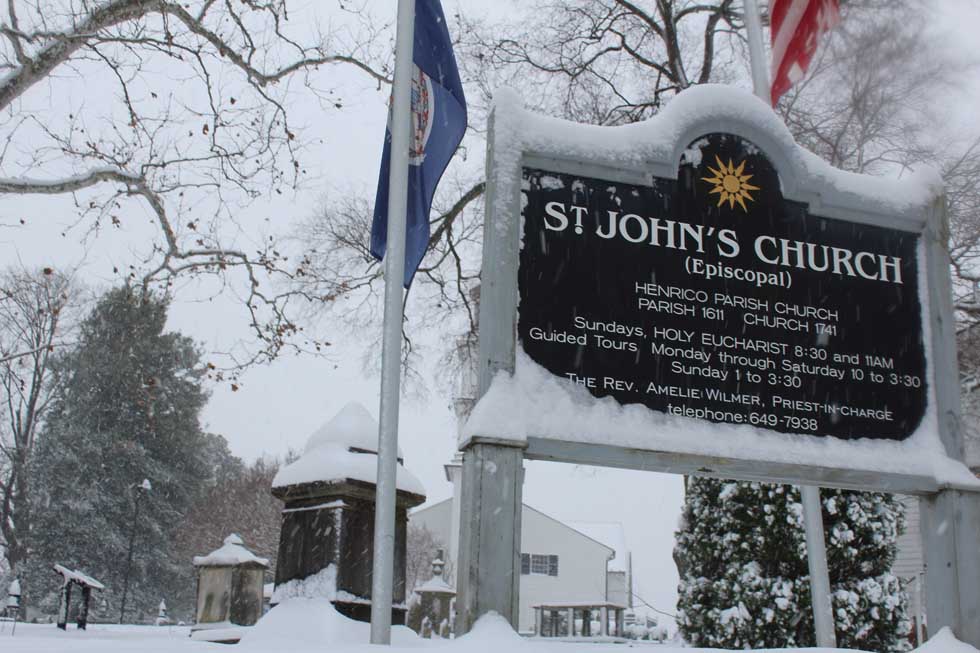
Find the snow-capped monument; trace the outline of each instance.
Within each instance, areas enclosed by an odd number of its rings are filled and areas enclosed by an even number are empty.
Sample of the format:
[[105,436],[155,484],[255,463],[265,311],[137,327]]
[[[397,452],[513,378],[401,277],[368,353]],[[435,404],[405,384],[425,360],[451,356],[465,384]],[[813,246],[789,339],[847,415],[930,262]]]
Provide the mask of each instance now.
[[[277,560],[275,601],[291,596],[323,597],[331,601],[340,613],[365,622],[370,619],[370,609],[374,530],[378,424],[366,409],[358,403],[348,403],[328,422],[311,435],[300,458],[280,470],[273,482],[272,493],[285,502]],[[425,501],[423,485],[403,466],[403,454],[398,450],[394,585],[392,623],[404,625],[405,575],[407,510]]]
[[[192,629],[192,635],[196,640],[227,643],[234,643],[240,639],[245,629],[255,624],[262,615],[264,573],[268,568],[268,560],[257,556],[247,549],[240,535],[232,533],[223,540],[222,546],[204,556],[195,556],[192,561],[198,576],[197,591],[196,624]],[[161,600],[158,622],[166,621],[166,604]]]

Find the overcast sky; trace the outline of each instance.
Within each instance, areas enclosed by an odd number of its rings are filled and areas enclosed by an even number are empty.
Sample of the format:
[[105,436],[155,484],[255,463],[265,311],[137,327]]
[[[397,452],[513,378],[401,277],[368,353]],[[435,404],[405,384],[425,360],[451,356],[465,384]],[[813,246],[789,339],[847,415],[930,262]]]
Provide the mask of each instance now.
[[[379,379],[364,363],[367,341],[338,330],[329,359],[284,357],[270,366],[249,371],[235,393],[225,384],[215,386],[204,416],[208,430],[225,435],[234,453],[249,460],[262,455],[278,456],[303,446],[306,437],[349,401],[360,401],[376,416]],[[525,502],[560,519],[622,521],[633,557],[638,594],[658,608],[673,613],[678,578],[670,555],[683,494],[681,476],[536,463],[528,463],[524,493]],[[297,195],[259,203],[248,209],[256,215],[275,215],[283,224],[310,216],[321,196],[348,188],[361,189],[373,196],[385,119],[384,93],[352,70],[332,69],[333,82],[346,107],[343,111],[304,110],[305,123],[323,141],[317,182]],[[28,229],[0,232],[0,257],[5,261],[62,268],[83,261],[82,276],[96,288],[114,282],[111,267],[126,263],[146,227],[131,226],[102,236],[83,247],[77,229],[64,236],[56,235],[71,223],[72,205],[65,199],[30,200],[2,198],[0,208],[4,217],[29,216]],[[456,425],[449,394],[437,383],[440,333],[420,334],[419,338],[429,346],[429,392],[423,399],[406,399],[401,408],[400,442],[408,466],[425,484],[431,502],[450,496],[442,468],[455,452]],[[212,347],[221,348],[243,333],[241,319],[221,298],[213,302],[176,302],[170,324]],[[937,36],[972,58],[980,14],[976,0],[938,0],[942,10],[936,21]],[[975,129],[978,73],[973,69],[953,96],[936,99],[963,128]],[[469,0],[461,3],[465,11],[506,10],[504,3]],[[447,0],[447,15],[457,3]]]

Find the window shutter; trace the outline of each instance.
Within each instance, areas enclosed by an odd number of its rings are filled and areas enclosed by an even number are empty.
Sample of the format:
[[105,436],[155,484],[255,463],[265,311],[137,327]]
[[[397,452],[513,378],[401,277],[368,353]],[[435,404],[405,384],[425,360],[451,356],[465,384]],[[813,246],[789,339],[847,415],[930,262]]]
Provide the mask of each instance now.
[[530,559],[530,554],[526,553],[521,553],[521,575],[529,575],[530,573],[531,562]]
[[558,577],[558,555],[548,555],[548,575]]

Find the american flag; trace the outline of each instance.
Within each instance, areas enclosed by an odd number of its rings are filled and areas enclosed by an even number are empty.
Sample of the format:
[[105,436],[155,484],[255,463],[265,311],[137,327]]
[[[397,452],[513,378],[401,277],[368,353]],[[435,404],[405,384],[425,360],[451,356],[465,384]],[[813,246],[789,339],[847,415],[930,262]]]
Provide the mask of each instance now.
[[803,77],[817,48],[819,37],[837,25],[840,19],[837,0],[772,0],[770,8],[772,51],[772,72],[771,99],[774,106],[782,95],[794,84]]

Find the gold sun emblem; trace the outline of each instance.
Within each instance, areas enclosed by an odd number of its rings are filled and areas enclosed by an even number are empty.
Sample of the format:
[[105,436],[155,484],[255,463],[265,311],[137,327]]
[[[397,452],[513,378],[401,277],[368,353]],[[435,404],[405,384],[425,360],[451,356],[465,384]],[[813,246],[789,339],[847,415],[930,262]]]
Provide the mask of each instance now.
[[736,167],[730,159],[727,165],[716,155],[718,169],[708,166],[708,170],[715,176],[711,177],[702,177],[702,180],[715,185],[709,193],[716,193],[720,195],[717,206],[721,206],[727,201],[732,209],[737,202],[746,213],[747,209],[744,200],[755,201],[748,191],[759,190],[759,188],[746,182],[754,176],[750,174],[743,174],[745,166],[745,160]]

